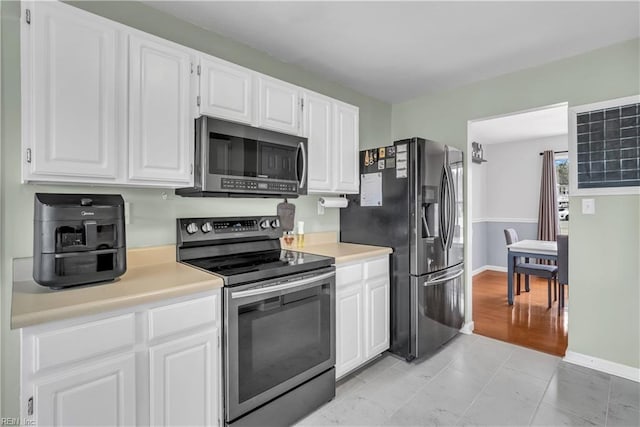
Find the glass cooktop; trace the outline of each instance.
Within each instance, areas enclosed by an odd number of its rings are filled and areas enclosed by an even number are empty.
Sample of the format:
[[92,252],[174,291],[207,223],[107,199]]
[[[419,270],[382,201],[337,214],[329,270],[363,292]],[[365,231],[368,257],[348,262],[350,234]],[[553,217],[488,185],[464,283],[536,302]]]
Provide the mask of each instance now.
[[235,285],[293,274],[330,266],[335,262],[333,258],[329,257],[287,250],[271,250],[267,251],[254,252],[188,260],[186,263],[213,273],[223,277],[226,286]]

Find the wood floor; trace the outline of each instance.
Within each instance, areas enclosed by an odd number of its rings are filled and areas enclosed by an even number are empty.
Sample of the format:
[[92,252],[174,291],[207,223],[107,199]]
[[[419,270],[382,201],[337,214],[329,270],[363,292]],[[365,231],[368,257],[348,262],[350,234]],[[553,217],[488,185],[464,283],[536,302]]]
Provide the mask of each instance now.
[[567,346],[568,307],[569,303],[568,291],[565,287],[565,307],[558,316],[558,301],[555,301],[550,310],[547,307],[547,282],[543,279],[531,277],[531,292],[524,292],[524,275],[522,279],[522,291],[520,295],[514,295],[514,306],[508,306],[506,293],[507,289],[507,273],[491,271],[485,271],[473,277],[473,305],[474,333],[559,356],[564,356]]

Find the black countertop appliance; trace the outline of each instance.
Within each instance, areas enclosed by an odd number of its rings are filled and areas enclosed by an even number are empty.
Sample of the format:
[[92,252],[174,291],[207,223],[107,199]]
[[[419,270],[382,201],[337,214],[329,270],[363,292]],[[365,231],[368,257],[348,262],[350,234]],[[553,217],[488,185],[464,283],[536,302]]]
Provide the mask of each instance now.
[[34,233],[33,278],[38,284],[56,289],[72,286],[113,280],[126,272],[126,254],[124,200],[120,195],[92,194],[69,194],[35,193],[34,204]]

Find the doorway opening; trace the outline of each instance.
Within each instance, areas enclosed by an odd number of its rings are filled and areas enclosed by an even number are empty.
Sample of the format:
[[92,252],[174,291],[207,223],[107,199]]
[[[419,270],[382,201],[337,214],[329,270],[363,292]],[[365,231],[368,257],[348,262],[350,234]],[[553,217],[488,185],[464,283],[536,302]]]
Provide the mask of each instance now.
[[[558,309],[557,291],[553,291],[552,306],[548,307],[547,279],[529,276],[530,290],[526,293],[523,276],[521,293],[517,296],[514,282],[513,305],[509,305],[507,295],[507,242],[504,229],[513,229],[519,240],[537,240],[538,219],[542,171],[542,152],[550,150],[554,152],[557,198],[558,227],[561,234],[567,234],[569,225],[568,162],[568,105],[564,103],[472,121],[468,122],[468,187],[471,248],[470,252],[472,276],[470,293],[475,333],[563,357],[566,350],[568,337],[568,296],[564,308]],[[481,153],[479,162],[477,154],[479,148]]]

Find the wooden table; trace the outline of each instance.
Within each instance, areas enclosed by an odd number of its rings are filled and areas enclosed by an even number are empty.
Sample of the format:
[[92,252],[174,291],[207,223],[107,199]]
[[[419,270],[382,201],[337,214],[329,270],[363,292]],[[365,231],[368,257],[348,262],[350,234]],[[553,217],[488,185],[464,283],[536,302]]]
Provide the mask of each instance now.
[[508,274],[507,295],[509,305],[513,305],[513,278],[515,263],[515,259],[520,257],[542,259],[557,261],[557,241],[527,240],[523,240],[507,246],[508,250]]

